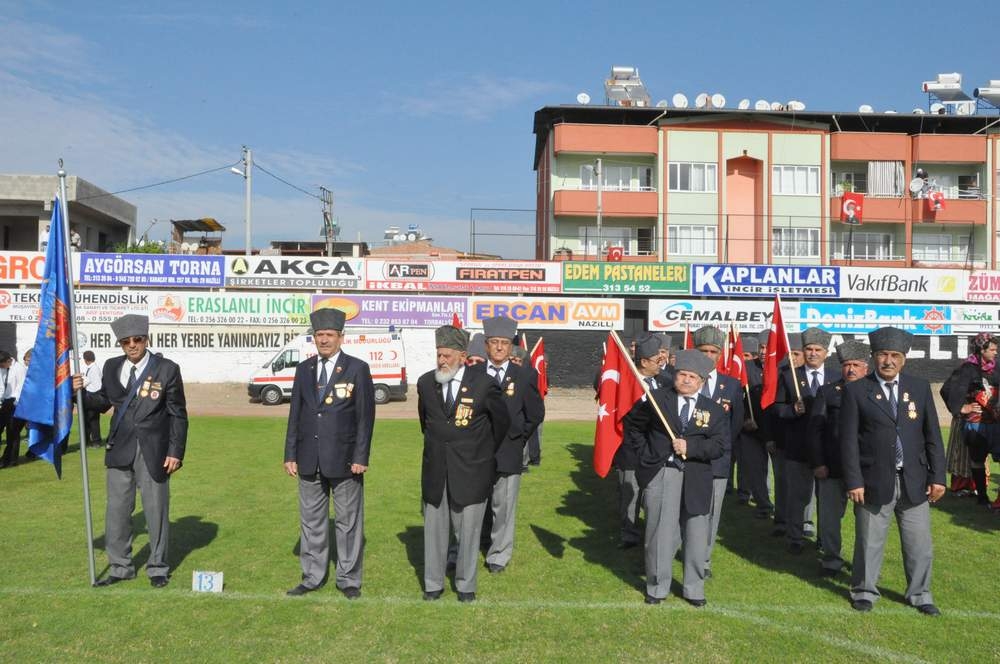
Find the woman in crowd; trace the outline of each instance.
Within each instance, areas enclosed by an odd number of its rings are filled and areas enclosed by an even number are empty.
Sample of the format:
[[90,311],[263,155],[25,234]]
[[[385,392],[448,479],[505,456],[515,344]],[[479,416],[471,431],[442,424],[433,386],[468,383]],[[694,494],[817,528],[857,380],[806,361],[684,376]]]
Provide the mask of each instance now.
[[996,361],[999,338],[983,331],[971,340],[972,353],[952,374],[941,389],[941,395],[953,417],[948,453],[948,471],[953,474],[952,489],[957,490],[961,488],[955,478],[971,478],[974,484],[978,504],[988,505],[988,475],[987,456],[995,448],[1000,416],[998,401],[1000,397],[1000,379],[998,375]]

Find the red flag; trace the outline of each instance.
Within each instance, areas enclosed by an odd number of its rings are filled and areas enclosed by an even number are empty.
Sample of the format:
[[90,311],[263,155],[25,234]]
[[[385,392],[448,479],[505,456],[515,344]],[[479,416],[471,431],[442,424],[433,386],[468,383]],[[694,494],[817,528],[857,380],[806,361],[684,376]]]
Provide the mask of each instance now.
[[693,337],[690,328],[690,326],[686,324],[683,342],[683,349],[685,350],[693,348]]
[[538,374],[538,388],[543,400],[548,393],[547,367],[547,361],[544,354],[544,345],[543,338],[540,337],[530,355],[531,366],[535,369]]
[[946,208],[944,192],[939,191],[935,191],[928,194],[927,202],[928,210],[934,212]]
[[761,400],[761,408],[765,409],[774,403],[777,391],[779,366],[780,361],[787,356],[789,351],[787,338],[782,318],[780,296],[776,294],[771,322],[770,331],[766,347],[766,353],[763,365],[763,390]]
[[453,319],[451,325],[456,328],[462,329],[463,325],[456,311],[453,314]]
[[621,444],[624,432],[623,419],[644,393],[628,357],[622,353],[618,342],[609,334],[607,349],[601,371],[598,398],[599,406],[595,433],[594,452],[594,468],[599,477],[606,477],[610,470],[613,458]]
[[742,388],[748,386],[748,377],[743,356],[744,350],[741,337],[731,328],[729,334],[729,342],[730,351],[727,374],[740,380]]
[[526,335],[522,332],[518,337],[519,344],[522,349],[526,351],[528,350],[527,343]]
[[840,221],[849,224],[856,224],[860,225],[862,222],[862,214],[864,199],[864,194],[851,192],[845,192],[842,196],[842,205]]

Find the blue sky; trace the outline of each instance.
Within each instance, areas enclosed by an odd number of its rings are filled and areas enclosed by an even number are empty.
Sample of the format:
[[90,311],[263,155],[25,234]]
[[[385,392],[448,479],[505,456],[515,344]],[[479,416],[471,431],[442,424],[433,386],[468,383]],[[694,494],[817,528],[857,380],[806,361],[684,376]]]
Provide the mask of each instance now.
[[[534,208],[532,113],[542,106],[573,103],[579,91],[603,101],[603,80],[612,65],[636,65],[654,101],[681,93],[722,92],[733,105],[741,98],[804,101],[809,110],[854,111],[861,103],[902,112],[928,104],[919,84],[941,72],[962,71],[967,92],[1000,77],[994,30],[999,13],[994,2],[838,2],[686,3],[506,2],[503,6],[480,3],[302,3],[214,2],[128,3],[0,2],[0,173],[53,173],[61,156],[69,171],[113,192],[238,162],[243,143],[253,148],[255,160],[270,171],[312,192],[320,184],[332,189],[344,237],[379,242],[386,225],[419,224],[442,245],[466,249],[472,208]],[[156,219],[214,216],[228,228],[224,247],[243,247],[243,180],[225,170],[179,183],[122,195],[138,206],[140,233]],[[319,202],[256,171],[254,181],[254,245],[276,239],[318,239],[321,222]],[[476,213],[478,230],[522,235],[511,239],[480,238],[476,249],[522,258],[532,253],[533,213]],[[149,232],[152,238],[165,239],[168,224],[160,223]]]

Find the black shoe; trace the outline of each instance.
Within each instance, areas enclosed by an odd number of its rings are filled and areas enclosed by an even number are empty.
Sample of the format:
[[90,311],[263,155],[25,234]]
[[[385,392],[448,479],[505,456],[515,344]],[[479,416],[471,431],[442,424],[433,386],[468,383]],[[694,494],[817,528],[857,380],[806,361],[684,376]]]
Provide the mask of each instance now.
[[285,593],[289,596],[302,596],[306,594],[314,591],[319,588],[311,588],[307,587],[302,584],[300,584]]
[[150,577],[150,583],[152,587],[157,588],[162,588],[168,585],[169,580],[167,576],[163,575],[164,576],[154,576]]
[[626,550],[634,548],[638,546],[638,542],[630,541],[623,541],[618,544],[618,548],[622,550]]
[[707,603],[707,599],[693,599],[685,598],[685,601],[692,606],[698,608],[704,607]]
[[465,603],[475,601],[476,597],[475,592],[458,592],[458,601]]
[[358,599],[361,595],[360,588],[356,587],[347,587],[341,589],[341,593],[349,600]]
[[540,466],[540,459],[534,459],[529,461],[529,465],[532,466]]
[[646,594],[644,598],[645,604],[650,605],[657,605],[662,602],[662,598],[657,598],[650,595]]
[[105,578],[94,583],[94,587],[105,587],[110,586],[116,584],[120,582],[132,580],[130,578],[110,576]]
[[868,612],[872,610],[873,606],[872,601],[861,599],[856,600],[852,600],[851,605],[852,609],[861,612]]
[[829,568],[823,567],[820,572],[823,577],[834,577],[838,575],[840,571],[839,569]]
[[506,568],[503,566],[491,563],[487,563],[487,568],[490,574],[497,574],[502,573]]
[[941,611],[932,603],[917,606],[918,611],[923,614],[932,617],[936,617],[941,615]]
[[790,542],[786,548],[788,552],[794,555],[799,555],[803,553],[804,547],[803,542]]
[[529,466],[525,465],[526,466],[522,466],[521,473],[524,474],[530,473],[530,469]]
[[423,599],[426,601],[433,601],[438,600],[441,596],[444,590],[437,590],[435,591],[425,591],[423,594]]

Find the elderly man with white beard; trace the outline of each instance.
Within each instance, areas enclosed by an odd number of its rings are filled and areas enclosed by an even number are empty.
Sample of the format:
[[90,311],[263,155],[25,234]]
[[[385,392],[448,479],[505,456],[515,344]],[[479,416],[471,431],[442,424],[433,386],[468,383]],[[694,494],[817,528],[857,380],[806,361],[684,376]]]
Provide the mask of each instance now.
[[487,499],[491,492],[496,471],[495,454],[509,428],[509,417],[499,385],[485,373],[466,370],[465,364],[470,337],[466,331],[452,326],[443,326],[434,331],[437,354],[437,369],[423,374],[418,380],[418,415],[424,439],[422,474],[422,497],[424,520],[424,600],[439,600],[444,588],[449,540],[449,524],[454,530],[459,546],[454,580],[459,602],[470,602],[476,599],[479,544]]

